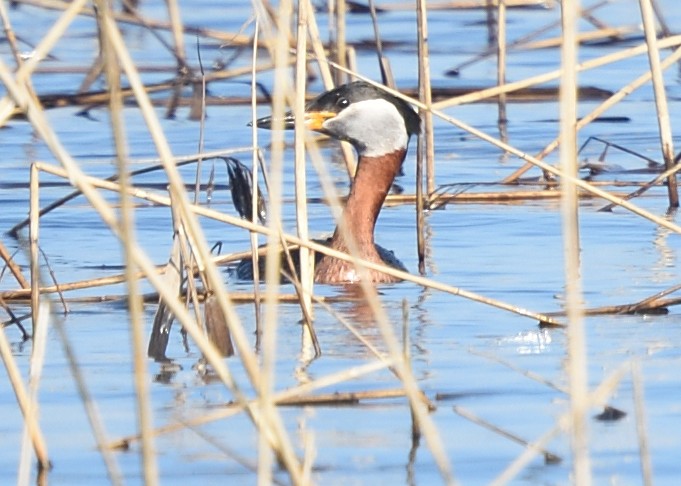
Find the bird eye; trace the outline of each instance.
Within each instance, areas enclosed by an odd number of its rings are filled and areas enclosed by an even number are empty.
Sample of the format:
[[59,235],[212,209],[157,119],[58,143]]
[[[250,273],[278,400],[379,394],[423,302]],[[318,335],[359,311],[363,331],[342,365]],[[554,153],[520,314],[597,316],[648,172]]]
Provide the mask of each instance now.
[[343,97],[342,97],[337,100],[337,106],[343,108],[347,107],[350,103],[348,99]]

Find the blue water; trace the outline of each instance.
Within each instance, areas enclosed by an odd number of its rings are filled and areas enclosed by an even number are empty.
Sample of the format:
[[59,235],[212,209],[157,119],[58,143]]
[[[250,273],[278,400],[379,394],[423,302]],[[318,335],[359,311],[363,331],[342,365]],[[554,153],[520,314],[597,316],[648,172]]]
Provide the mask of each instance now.
[[[379,288],[382,305],[400,334],[403,300],[407,304],[413,370],[423,391],[438,407],[432,414],[456,479],[462,484],[486,484],[502,472],[524,448],[454,413],[458,406],[531,442],[550,430],[568,407],[568,395],[516,371],[529,371],[560,387],[567,388],[565,332],[539,329],[535,321],[444,293],[403,283]],[[427,214],[428,278],[539,312],[561,310],[565,290],[559,201],[549,200],[490,204],[452,204]],[[282,407],[279,411],[297,452],[302,456],[303,436],[311,433],[314,445],[313,480],[319,484],[436,484],[442,480],[424,440],[412,450],[410,410],[404,398],[366,401],[354,406]],[[635,359],[642,368],[647,436],[656,484],[677,484],[681,478],[678,399],[681,331],[678,309],[664,316],[603,316],[586,318],[590,388]],[[580,228],[584,301],[588,307],[633,303],[677,283],[681,238],[619,208],[610,213],[597,212],[603,201],[585,200],[581,203]],[[62,323],[110,440],[133,434],[137,428],[127,309],[122,301],[103,303],[70,303],[67,316],[54,302],[54,319]],[[54,468],[48,475],[49,484],[105,484],[110,482],[92,435],[56,329],[51,328],[40,394],[40,420]],[[244,414],[200,427],[211,443],[190,430],[163,435],[156,442],[161,484],[256,483],[256,474],[242,464],[257,464],[257,432]],[[41,220],[41,245],[60,283],[119,273],[122,260],[119,243],[82,197]],[[280,305],[276,382],[277,391],[373,360],[371,353],[322,308],[317,308],[315,324],[324,355],[305,367],[301,357],[300,312],[296,305]],[[150,362],[150,392],[155,425],[205,415],[234,398],[221,384],[204,380],[195,368],[201,354],[191,341],[187,351],[174,328],[167,353],[179,367],[170,377],[161,377],[161,365]],[[463,70],[460,78],[446,77],[443,72],[481,51],[486,41],[483,11],[432,12],[429,19],[433,84],[442,86],[487,86],[495,83],[495,60],[491,58]],[[627,373],[608,402],[628,414],[618,422],[589,421],[593,484],[642,484],[631,378]],[[435,120],[437,184],[470,184],[469,191],[497,190],[481,184],[497,181],[513,172],[522,162],[442,121]],[[27,215],[29,162],[55,160],[26,121],[13,120],[0,133],[4,149],[0,175],[0,231],[6,231]],[[79,107],[47,110],[48,120],[85,173],[104,178],[116,172],[107,110],[91,109],[91,119],[76,116]],[[605,114],[629,117],[628,123],[596,122],[579,133],[579,144],[594,135],[660,161],[653,93],[648,85]],[[558,106],[554,101],[509,104],[508,142],[526,152],[537,153],[558,134]],[[399,87],[416,86],[415,24],[412,11],[381,13],[380,26],[384,39],[403,43],[387,51]],[[205,151],[242,148],[250,144],[250,109],[245,106],[209,106],[205,127]],[[412,272],[417,271],[414,207],[405,204],[382,210],[376,240],[394,251]],[[0,379],[0,483],[15,483],[22,429],[20,414],[8,381]],[[235,32],[252,16],[247,3],[184,2],[181,6],[187,24]],[[548,466],[538,456],[512,480],[513,485],[570,485],[571,465],[569,435],[561,434],[546,447],[564,460]],[[165,263],[171,246],[170,215],[167,209],[143,206],[136,211],[138,242],[157,264]],[[93,20],[79,19],[44,66],[87,68],[97,50]],[[645,55],[579,75],[582,84],[615,91],[649,68]],[[163,119],[163,107],[156,109],[175,156],[198,151],[200,129],[182,106],[173,120]],[[171,66],[172,59],[152,36],[137,26],[122,27],[130,50],[139,65]],[[559,67],[558,50],[511,53],[507,75],[511,81]],[[58,13],[22,6],[9,12],[15,32],[35,43],[56,19]],[[135,161],[156,157],[154,146],[136,107],[125,108],[130,157]],[[482,103],[448,108],[446,112],[494,136],[498,134],[496,105]],[[509,38],[516,38],[559,17],[555,9],[509,10]],[[222,223],[201,219],[208,242],[223,241],[225,252],[246,249],[249,236]],[[366,319],[366,307],[352,301],[333,304],[334,310],[353,322],[370,342],[382,348],[380,333]],[[386,370],[321,391],[343,392],[398,388],[400,383]],[[38,93],[74,92],[83,75],[38,73],[32,79]],[[621,0],[600,10],[597,16],[614,26],[640,24],[637,2]],[[127,484],[142,483],[136,444],[131,451],[114,453]],[[320,237],[334,230],[327,205],[310,205],[310,234]],[[675,66],[666,73],[672,128],[679,126],[679,76]],[[288,151],[283,226],[294,230],[292,153]],[[14,328],[6,328],[16,360],[26,377],[31,349]],[[656,187],[635,203],[660,216],[667,210],[666,190]],[[348,40],[371,39],[371,21],[367,15],[348,16]],[[210,85],[212,95],[247,96],[249,77]],[[340,193],[348,189],[335,145],[322,150]],[[641,160],[611,148],[606,162],[630,170],[644,167]],[[409,193],[414,193],[415,147],[413,142],[399,184]],[[586,60],[638,43],[639,39],[624,44],[584,47],[579,55]],[[359,50],[359,71],[373,78],[379,76],[373,51]],[[124,285],[70,292],[69,297],[125,295]],[[672,29],[681,19],[681,10],[673,0],[659,2]],[[71,192],[64,183],[41,189],[42,205]],[[252,396],[248,380],[237,358],[227,360],[238,383]],[[205,39],[204,63],[232,55]],[[213,196],[212,208],[235,214],[224,189]],[[253,307],[239,304],[237,311],[249,333],[254,330]],[[322,196],[318,176],[309,170],[309,196]],[[143,5],[143,12],[155,18],[166,19],[162,5]],[[223,271],[230,290],[248,292],[249,288]],[[616,173],[603,179],[644,180],[653,176]],[[195,37],[186,36],[190,63],[196,66]],[[143,183],[164,184],[164,175],[158,172],[139,179]],[[146,83],[170,78],[171,73],[143,73]],[[603,148],[595,143],[582,156],[595,161]],[[598,102],[583,99],[578,114],[589,113]],[[194,167],[180,168],[186,183],[194,184]],[[226,183],[224,163],[215,163],[217,182]],[[149,329],[156,305],[146,304],[146,325]],[[340,289],[320,286],[320,295],[340,295]],[[268,152],[269,132],[260,132],[260,144]],[[19,244],[5,235],[2,242],[13,252]],[[16,287],[5,273],[0,290]],[[251,55],[244,52],[235,64],[247,66]],[[11,63],[6,43],[0,49],[3,61]],[[206,162],[201,177],[206,182],[213,162]],[[41,182],[64,182],[43,173]],[[309,91],[319,92],[320,81],[313,81]],[[17,261],[26,265],[26,253],[18,252]],[[319,14],[318,23],[325,30],[327,18]],[[275,478],[288,483],[286,475],[278,470]],[[27,308],[11,305],[17,315]],[[250,163],[250,153],[238,155]],[[546,159],[557,162],[557,152]]]

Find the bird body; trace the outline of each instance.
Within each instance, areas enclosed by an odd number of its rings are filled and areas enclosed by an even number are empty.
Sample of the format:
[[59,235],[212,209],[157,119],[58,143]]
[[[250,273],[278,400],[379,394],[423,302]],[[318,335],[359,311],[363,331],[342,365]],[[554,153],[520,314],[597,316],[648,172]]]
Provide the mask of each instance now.
[[[352,238],[360,258],[375,263],[384,263],[401,270],[406,268],[386,250],[378,249],[374,241],[374,232],[377,219],[388,192],[400,170],[405,157],[411,135],[418,132],[420,125],[419,117],[412,107],[402,100],[366,82],[356,81],[326,92],[313,100],[306,106],[304,122],[308,128],[352,144],[358,155],[357,168],[340,222],[328,244],[332,248],[346,253],[351,249],[345,237]],[[323,255],[317,262],[314,277],[316,282],[338,284],[360,281],[360,275],[353,263]],[[367,280],[378,283],[395,282],[401,280],[383,272],[367,269]],[[258,119],[256,125],[263,128],[272,128],[272,117]],[[293,116],[290,112],[284,119],[284,128],[291,129],[296,124]]]

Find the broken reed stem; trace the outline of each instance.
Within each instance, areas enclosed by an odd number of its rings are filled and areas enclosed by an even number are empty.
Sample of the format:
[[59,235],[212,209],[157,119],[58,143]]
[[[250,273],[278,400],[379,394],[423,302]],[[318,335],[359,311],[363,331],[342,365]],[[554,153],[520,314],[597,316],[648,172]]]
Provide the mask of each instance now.
[[568,321],[567,336],[567,371],[570,389],[571,441],[573,460],[573,475],[575,483],[586,486],[591,485],[591,469],[589,453],[588,421],[587,417],[588,393],[587,360],[584,324],[583,319],[583,298],[581,278],[580,241],[578,228],[579,202],[576,186],[573,181],[578,175],[576,128],[577,110],[577,47],[576,34],[580,0],[576,0],[568,5],[564,4],[561,11],[563,40],[561,52],[560,127],[560,161],[563,174],[569,174],[572,179],[564,178],[561,182],[561,208],[565,273],[566,305]]
[[[532,447],[532,444],[528,441],[519,436],[496,425],[476,415],[472,412],[460,406],[454,406],[453,411],[460,416],[496,434],[520,445],[526,448]],[[554,463],[559,462],[562,460],[560,456],[549,451],[543,448],[538,448],[543,455],[546,463]]]
[[[502,86],[506,83],[506,6],[505,0],[499,0],[497,12],[497,85]],[[502,92],[498,97],[498,122],[500,129],[500,139],[506,141],[506,132],[505,128],[507,123],[506,104],[506,93]]]
[[128,190],[130,182],[126,160],[128,155],[123,116],[123,102],[121,94],[120,71],[115,52],[110,40],[110,28],[113,23],[104,21],[110,17],[109,5],[101,0],[96,0],[100,37],[100,43],[107,85],[110,93],[109,111],[121,191],[119,192],[120,208],[119,230],[121,237],[125,268],[126,285],[128,292],[128,313],[130,321],[130,335],[133,358],[133,381],[136,394],[137,420],[142,439],[140,452],[145,485],[152,486],[158,484],[158,469],[155,445],[151,434],[152,412],[149,394],[149,379],[144,332],[143,311],[142,301],[139,292],[138,280],[135,276],[138,270],[131,255],[135,238],[134,208]]
[[[665,86],[660,61],[654,12],[651,5],[650,0],[639,0],[640,7],[648,51],[648,56],[652,77],[656,106],[662,156],[667,170],[674,167],[674,153]],[[670,175],[667,181],[667,187],[670,207],[675,208],[679,206],[679,199],[676,179],[675,175]]]
[[426,108],[420,111],[420,115],[423,122],[423,130],[419,132],[417,157],[416,196],[417,250],[418,254],[419,270],[422,276],[425,272],[425,237],[424,220],[425,216],[424,209],[425,202],[423,194],[423,169],[425,165],[426,181],[426,193],[429,199],[435,188],[434,135],[432,111],[432,98],[430,72],[428,27],[426,4],[425,0],[418,0],[416,5],[417,13],[417,27],[419,74],[418,82],[419,86],[419,98]]

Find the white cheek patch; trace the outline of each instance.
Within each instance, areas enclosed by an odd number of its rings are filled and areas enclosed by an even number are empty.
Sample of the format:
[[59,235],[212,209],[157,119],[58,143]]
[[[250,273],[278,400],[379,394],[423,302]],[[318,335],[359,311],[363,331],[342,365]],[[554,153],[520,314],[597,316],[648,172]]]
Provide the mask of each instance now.
[[374,99],[355,102],[341,112],[335,117],[325,122],[323,126],[333,135],[353,141],[361,155],[372,157],[394,152],[400,149],[406,148],[408,141],[408,136],[403,117],[392,103],[383,99]]

